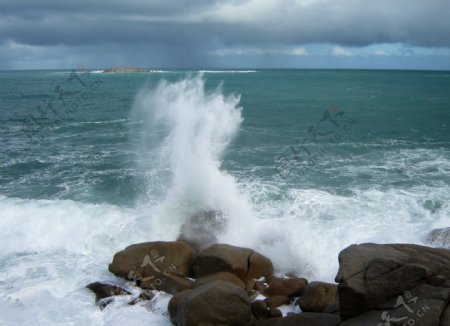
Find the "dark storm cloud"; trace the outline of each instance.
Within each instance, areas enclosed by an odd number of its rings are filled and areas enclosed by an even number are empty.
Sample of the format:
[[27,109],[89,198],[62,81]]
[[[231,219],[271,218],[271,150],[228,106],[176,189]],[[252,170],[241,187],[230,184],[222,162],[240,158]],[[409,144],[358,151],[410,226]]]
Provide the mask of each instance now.
[[38,45],[61,44],[73,45],[103,42],[126,43],[197,43],[215,40],[228,45],[247,43],[332,43],[357,46],[378,43],[406,43],[425,46],[450,46],[450,18],[450,0],[402,0],[294,1],[290,0],[212,1],[163,0],[157,1],[41,1],[7,1],[0,2],[0,37],[22,43]]
[[[84,58],[90,63],[89,56],[104,55],[112,65],[126,56],[141,57],[137,62],[157,63],[174,67],[182,65],[199,66],[211,59],[208,54],[217,49],[286,47],[312,43],[359,47],[374,44],[398,43],[426,47],[450,47],[450,0],[349,0],[343,1],[325,0],[152,0],[119,1],[115,0],[83,0],[79,1],[63,0],[0,0],[0,48],[3,68],[25,62],[44,60],[45,55],[59,56],[62,65]],[[146,61],[145,56],[154,58]]]

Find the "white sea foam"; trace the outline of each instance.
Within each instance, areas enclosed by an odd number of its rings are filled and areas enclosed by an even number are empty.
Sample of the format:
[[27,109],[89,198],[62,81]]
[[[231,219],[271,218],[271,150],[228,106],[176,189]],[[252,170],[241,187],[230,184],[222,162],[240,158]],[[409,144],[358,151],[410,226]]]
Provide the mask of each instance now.
[[199,70],[200,73],[255,73],[259,71],[253,70]]
[[0,196],[0,229],[2,233],[2,250],[0,254],[0,325],[66,325],[171,325],[165,309],[170,296],[161,294],[150,305],[127,306],[122,299],[102,311],[94,306],[94,296],[83,287],[93,281],[125,282],[109,274],[107,267],[114,253],[133,243],[157,240],[175,240],[181,225],[191,213],[204,209],[218,209],[224,211],[229,220],[228,229],[219,236],[219,241],[254,248],[272,259],[279,273],[294,272],[311,280],[332,281],[338,269],[337,254],[351,243],[374,242],[399,242],[420,243],[429,230],[450,225],[449,188],[425,185],[406,190],[393,187],[386,190],[349,188],[353,195],[342,195],[316,189],[304,189],[301,184],[292,186],[286,191],[284,184],[263,182],[257,179],[239,179],[221,169],[222,158],[227,147],[239,130],[242,119],[238,96],[224,96],[219,89],[209,93],[205,91],[202,76],[171,83],[164,82],[151,90],[144,88],[137,97],[132,116],[142,123],[132,126],[144,126],[141,150],[148,175],[149,191],[142,195],[142,204],[134,208],[125,208],[107,204],[97,205],[64,200],[35,200],[17,199]]
[[[146,138],[145,144],[150,144],[144,150],[156,153],[156,158],[148,169],[153,170],[152,191],[165,192],[163,200],[157,204],[152,219],[156,231],[172,238],[177,236],[181,224],[187,216],[200,210],[222,210],[231,221],[240,220],[243,225],[252,218],[251,208],[243,193],[239,190],[233,177],[220,170],[221,160],[226,148],[238,131],[242,120],[238,97],[232,96],[225,97],[219,89],[209,93],[205,93],[203,76],[199,76],[170,84],[163,82],[155,90],[141,92],[135,104],[135,114],[140,121],[143,116],[147,123],[150,138]],[[167,179],[154,181],[162,176],[166,170]],[[153,130],[160,130],[155,141]],[[240,232],[237,227],[233,232]],[[158,182],[163,184],[155,186]]]

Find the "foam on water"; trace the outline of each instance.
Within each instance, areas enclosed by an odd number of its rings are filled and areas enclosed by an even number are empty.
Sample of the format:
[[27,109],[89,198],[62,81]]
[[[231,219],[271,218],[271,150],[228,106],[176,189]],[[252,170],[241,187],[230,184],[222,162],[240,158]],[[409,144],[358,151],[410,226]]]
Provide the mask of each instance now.
[[[227,147],[239,131],[242,118],[238,96],[225,96],[219,89],[206,93],[202,75],[172,83],[164,82],[151,89],[143,88],[136,99],[132,115],[139,123],[129,125],[142,128],[138,147],[148,183],[148,192],[142,194],[141,204],[131,209],[107,204],[97,205],[65,200],[49,200],[17,199],[0,196],[2,251],[0,255],[0,325],[129,325],[171,325],[166,310],[169,295],[160,294],[150,305],[127,306],[124,297],[101,312],[94,304],[94,296],[83,288],[92,281],[105,281],[130,285],[108,273],[107,267],[114,253],[131,244],[146,241],[175,239],[183,222],[194,212],[213,209],[224,211],[229,226],[219,237],[219,242],[252,247],[271,258],[279,273],[294,272],[311,280],[332,281],[337,272],[339,251],[352,243],[375,242],[399,242],[420,243],[429,230],[450,225],[450,188],[436,184],[416,185],[408,189],[393,186],[386,189],[353,187],[349,190],[352,195],[344,195],[275,180],[268,182],[240,174],[240,178],[222,169],[221,164]],[[417,163],[418,174],[431,167],[448,174],[448,158],[428,152],[431,156]],[[387,156],[386,163],[396,159]],[[409,156],[418,153],[405,151]]]

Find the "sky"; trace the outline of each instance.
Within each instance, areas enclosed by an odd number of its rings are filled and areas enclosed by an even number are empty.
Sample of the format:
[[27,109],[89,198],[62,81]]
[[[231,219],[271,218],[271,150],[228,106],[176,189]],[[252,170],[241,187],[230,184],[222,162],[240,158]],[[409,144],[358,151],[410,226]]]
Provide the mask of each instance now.
[[175,68],[333,68],[450,70],[450,0],[127,0],[0,0],[0,69],[68,69],[82,66],[88,68],[124,67]]

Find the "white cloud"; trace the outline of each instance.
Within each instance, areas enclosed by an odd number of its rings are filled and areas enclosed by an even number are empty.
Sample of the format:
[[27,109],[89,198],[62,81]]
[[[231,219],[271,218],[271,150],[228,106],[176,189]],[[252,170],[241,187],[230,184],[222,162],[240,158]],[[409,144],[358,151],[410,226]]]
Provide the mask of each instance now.
[[381,50],[378,50],[374,52],[373,51],[373,55],[377,56],[386,57],[391,55],[386,52]]
[[274,56],[278,55],[295,56],[305,56],[309,54],[305,48],[301,47],[294,47],[290,48],[236,48],[220,49],[208,52],[210,55],[223,57],[226,56],[260,56],[265,55]]
[[344,49],[344,48],[338,46],[331,48],[331,55],[336,56],[343,56],[350,57],[354,55],[349,51]]

